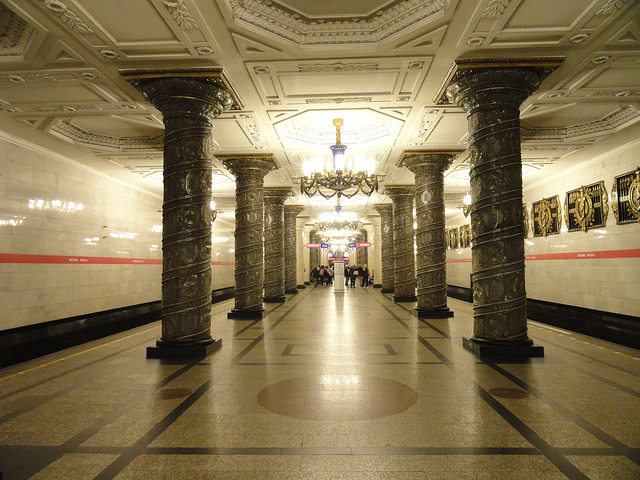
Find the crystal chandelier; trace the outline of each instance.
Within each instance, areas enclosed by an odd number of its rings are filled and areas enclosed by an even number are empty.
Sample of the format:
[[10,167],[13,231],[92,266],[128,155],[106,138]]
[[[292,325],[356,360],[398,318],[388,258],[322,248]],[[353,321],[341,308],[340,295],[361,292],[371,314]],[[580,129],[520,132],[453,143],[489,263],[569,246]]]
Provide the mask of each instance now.
[[326,212],[321,213],[317,224],[318,230],[324,231],[339,230],[337,231],[346,230],[353,231],[358,230],[359,222],[355,213],[353,212],[342,212],[340,207],[336,205],[336,210],[330,213]]
[[343,119],[334,119],[333,123],[336,128],[336,144],[330,147],[333,159],[332,169],[328,171],[306,171],[301,179],[301,192],[310,197],[319,194],[327,200],[337,195],[338,205],[340,197],[351,198],[359,193],[369,196],[378,189],[378,176],[373,173],[369,173],[366,169],[355,171],[345,169],[345,155],[346,145],[341,145],[340,128],[343,124]]

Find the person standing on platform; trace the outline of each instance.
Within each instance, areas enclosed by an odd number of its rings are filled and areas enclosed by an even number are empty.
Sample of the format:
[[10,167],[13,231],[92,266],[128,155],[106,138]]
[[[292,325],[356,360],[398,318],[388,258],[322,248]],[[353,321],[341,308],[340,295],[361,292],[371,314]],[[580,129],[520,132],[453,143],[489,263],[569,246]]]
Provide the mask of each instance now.
[[366,264],[364,264],[360,271],[361,281],[361,286],[362,288],[366,288],[368,284],[369,275],[369,271]]
[[356,279],[359,274],[359,267],[356,266],[352,266],[352,268],[350,271],[350,287],[355,289],[355,285]]

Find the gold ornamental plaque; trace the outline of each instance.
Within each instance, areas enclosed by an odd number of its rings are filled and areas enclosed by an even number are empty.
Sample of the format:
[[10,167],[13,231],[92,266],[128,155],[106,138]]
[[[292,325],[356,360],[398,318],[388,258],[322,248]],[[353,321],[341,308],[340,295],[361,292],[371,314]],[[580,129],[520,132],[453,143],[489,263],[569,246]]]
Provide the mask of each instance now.
[[635,223],[640,221],[640,168],[615,177],[611,190],[612,209],[615,215],[617,224],[622,224]]
[[468,224],[460,227],[459,228],[459,238],[460,248],[465,248],[470,246],[471,240],[471,236],[470,225]]
[[549,234],[559,234],[562,221],[559,197],[555,196],[546,198],[532,204],[531,212],[533,235],[534,237],[545,236]]
[[576,231],[581,230],[585,232],[590,228],[602,227],[606,226],[606,221],[608,213],[608,197],[603,181],[601,181],[590,185],[584,186],[566,193],[565,204],[565,219],[568,231]]
[[458,228],[452,228],[449,232],[449,244],[451,249],[457,249],[459,245],[459,237]]

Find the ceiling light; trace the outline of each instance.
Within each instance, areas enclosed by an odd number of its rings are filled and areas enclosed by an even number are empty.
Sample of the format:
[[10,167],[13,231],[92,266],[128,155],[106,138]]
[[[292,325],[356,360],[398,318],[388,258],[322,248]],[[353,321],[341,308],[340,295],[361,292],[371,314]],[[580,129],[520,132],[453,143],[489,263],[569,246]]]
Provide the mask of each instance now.
[[333,123],[336,128],[336,144],[330,147],[333,161],[328,171],[322,171],[323,163],[321,159],[304,166],[304,175],[301,179],[301,192],[312,198],[316,193],[327,199],[337,196],[338,204],[341,197],[351,198],[359,193],[369,196],[378,189],[378,176],[370,172],[372,165],[368,169],[362,160],[356,161],[356,168],[362,168],[356,172],[346,168],[345,153],[347,146],[341,144],[340,135],[340,128],[343,124],[343,119],[334,119]]

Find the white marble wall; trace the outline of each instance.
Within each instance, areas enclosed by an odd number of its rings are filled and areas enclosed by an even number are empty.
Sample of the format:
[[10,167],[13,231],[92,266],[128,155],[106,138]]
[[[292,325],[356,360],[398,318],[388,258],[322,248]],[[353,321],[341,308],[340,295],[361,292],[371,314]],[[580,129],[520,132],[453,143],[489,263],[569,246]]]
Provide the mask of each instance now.
[[[161,231],[161,198],[137,190],[77,166],[0,139],[0,256],[0,330],[160,300],[161,294]],[[233,236],[234,220],[231,216],[227,221],[216,222],[214,226],[213,261],[232,265],[214,265],[212,289],[233,286]],[[37,263],[26,263],[25,256],[18,260],[23,263],[11,263],[17,255],[43,255],[62,260],[66,263],[44,263],[41,257]],[[109,264],[111,258],[137,262],[128,264]],[[78,257],[79,261],[70,263],[67,257]]]
[[[528,298],[622,314],[640,316],[640,258],[526,260],[526,286]],[[534,238],[531,230],[525,242],[525,255],[530,256],[564,253],[614,251],[640,248],[640,226],[636,224],[617,225],[613,212],[610,207],[606,227],[568,233],[564,220],[561,234]],[[603,180],[609,195],[614,176],[636,169],[640,155],[640,147],[636,141],[627,147],[600,158],[593,163],[585,165],[580,168],[564,172],[562,176],[550,179],[542,184],[527,188],[525,179],[524,201],[530,213],[532,203],[551,196],[558,195],[564,208],[564,200],[567,191]],[[471,248],[447,251],[447,284],[469,288],[470,284],[471,263],[458,261],[471,258]],[[458,221],[451,221],[447,228],[457,227],[470,221],[460,216]]]

